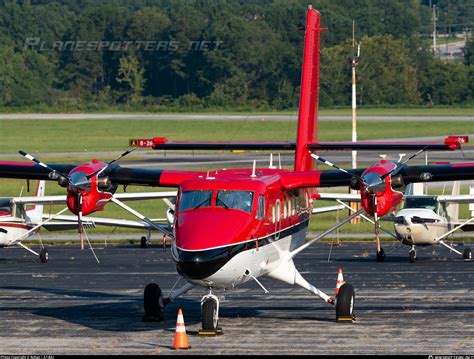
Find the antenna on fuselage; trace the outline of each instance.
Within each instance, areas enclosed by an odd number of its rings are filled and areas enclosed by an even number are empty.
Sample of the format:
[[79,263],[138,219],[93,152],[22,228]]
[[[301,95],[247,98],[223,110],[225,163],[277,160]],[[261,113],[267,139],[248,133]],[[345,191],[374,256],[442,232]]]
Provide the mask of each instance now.
[[274,169],[277,167],[273,165],[273,155],[274,154],[270,153],[270,160],[269,169]]
[[254,178],[255,176],[256,178],[256,160],[254,160],[253,163],[252,173],[250,177]]

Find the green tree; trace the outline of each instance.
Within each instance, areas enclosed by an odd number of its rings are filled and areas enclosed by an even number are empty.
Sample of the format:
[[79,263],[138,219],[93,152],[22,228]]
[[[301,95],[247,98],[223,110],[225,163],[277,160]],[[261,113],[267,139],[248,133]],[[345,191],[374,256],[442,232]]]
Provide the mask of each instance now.
[[116,77],[117,82],[125,84],[127,89],[127,93],[126,96],[128,100],[133,103],[138,102],[141,98],[144,86],[144,70],[140,65],[137,57],[131,55],[129,56],[120,58],[120,66],[119,66],[117,78]]

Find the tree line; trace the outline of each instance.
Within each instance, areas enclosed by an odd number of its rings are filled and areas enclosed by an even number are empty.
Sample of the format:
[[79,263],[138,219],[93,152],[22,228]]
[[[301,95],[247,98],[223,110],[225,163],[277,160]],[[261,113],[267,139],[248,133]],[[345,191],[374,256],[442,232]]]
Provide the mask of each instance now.
[[[152,110],[224,108],[291,109],[297,107],[307,0],[140,0],[132,2],[121,0],[106,0],[99,2],[88,0],[3,0],[0,4],[0,105],[4,108],[43,106],[47,108],[90,109],[119,105]],[[474,103],[474,50],[472,42],[468,42],[463,60],[446,62],[435,58],[430,47],[431,40],[420,35],[431,32],[431,13],[426,0],[419,0],[317,0],[312,6],[322,12],[323,24],[329,30],[322,33],[321,72],[321,106],[349,106],[351,93],[352,24],[354,19],[357,38],[362,46],[357,68],[359,105],[462,105]],[[474,23],[473,7],[465,0],[432,0],[440,9],[449,8],[445,19],[454,31],[462,24]]]

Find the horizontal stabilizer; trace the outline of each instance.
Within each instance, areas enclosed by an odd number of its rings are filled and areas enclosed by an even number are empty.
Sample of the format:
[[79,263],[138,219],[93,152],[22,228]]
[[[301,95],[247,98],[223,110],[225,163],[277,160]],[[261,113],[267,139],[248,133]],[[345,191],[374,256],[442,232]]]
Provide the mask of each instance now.
[[[460,146],[469,140],[465,135],[460,137],[447,137],[443,143],[437,142],[399,142],[377,141],[341,142],[316,142],[306,144],[309,150],[329,151],[354,150],[391,150],[395,151],[402,150],[419,150],[425,148],[428,150],[454,150],[460,148]],[[154,138],[150,140],[137,140],[156,150],[296,150],[296,142],[200,142],[170,141],[165,138]]]

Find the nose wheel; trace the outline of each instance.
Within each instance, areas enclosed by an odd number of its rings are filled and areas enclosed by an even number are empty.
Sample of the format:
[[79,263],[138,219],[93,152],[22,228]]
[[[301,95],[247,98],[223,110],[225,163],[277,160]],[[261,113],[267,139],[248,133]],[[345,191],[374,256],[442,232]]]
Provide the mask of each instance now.
[[415,263],[416,259],[416,252],[414,248],[412,246],[412,248],[409,253],[409,262],[411,263]]
[[201,301],[202,327],[202,329],[197,333],[201,336],[209,336],[222,335],[223,333],[222,328],[218,327],[219,317],[219,300],[216,296],[211,293],[203,297]]

